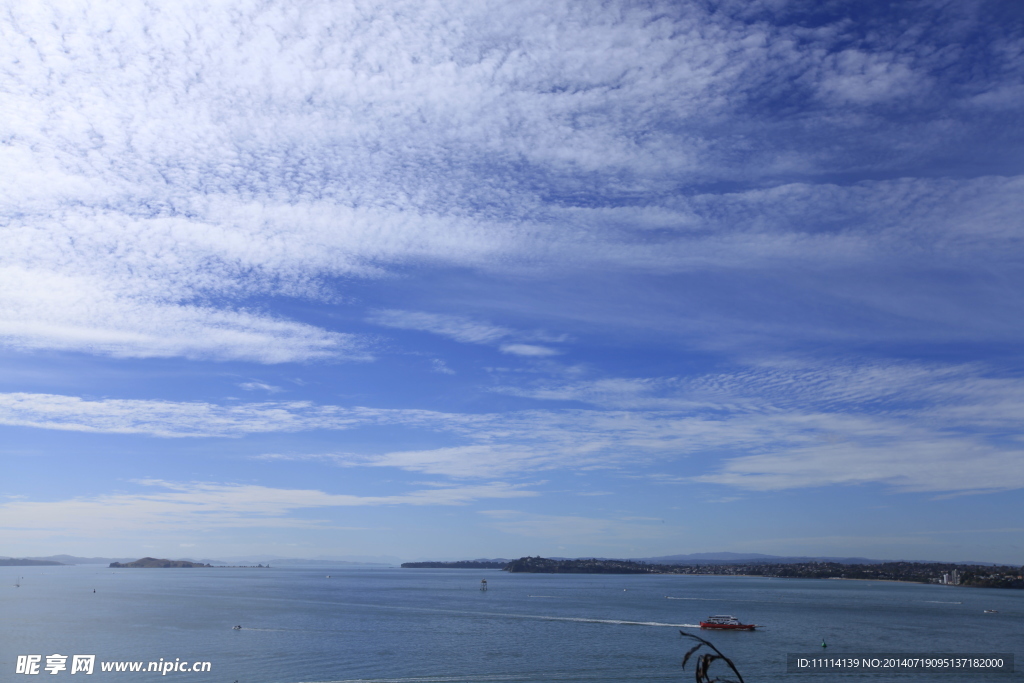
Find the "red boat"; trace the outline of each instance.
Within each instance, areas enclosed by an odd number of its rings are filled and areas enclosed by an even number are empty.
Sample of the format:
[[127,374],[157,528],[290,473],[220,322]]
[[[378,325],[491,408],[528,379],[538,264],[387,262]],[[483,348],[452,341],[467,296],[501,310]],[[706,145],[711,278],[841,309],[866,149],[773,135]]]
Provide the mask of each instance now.
[[727,615],[717,615],[708,617],[707,621],[701,621],[699,626],[703,629],[747,630],[754,630],[757,626],[753,624],[742,624],[735,617]]

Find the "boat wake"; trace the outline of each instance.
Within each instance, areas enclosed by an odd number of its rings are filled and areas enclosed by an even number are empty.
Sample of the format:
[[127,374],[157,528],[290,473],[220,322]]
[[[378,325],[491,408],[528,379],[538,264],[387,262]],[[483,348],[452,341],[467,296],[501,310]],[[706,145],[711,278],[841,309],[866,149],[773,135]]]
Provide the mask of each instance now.
[[[610,624],[614,626],[643,626],[666,627],[674,629],[700,629],[700,624],[665,624],[661,622],[633,622],[619,618],[592,618],[588,616],[550,616],[543,614],[498,614],[491,612],[464,612],[462,613],[492,616],[504,616],[514,618],[527,618],[544,622],[574,622],[580,624]],[[333,629],[263,629],[249,626],[245,626],[235,631],[263,631],[283,633],[345,633],[344,631]],[[422,680],[409,678],[401,681],[407,681]],[[533,597],[552,597],[550,596],[529,596]],[[433,680],[424,678],[424,681]]]
[[235,628],[234,630],[254,631],[267,632],[282,632],[291,631],[297,629],[279,629],[269,628],[247,627],[242,627],[240,628]]
[[[473,617],[497,617],[509,619],[519,619],[619,625],[683,628],[699,628],[699,624],[672,623],[580,617],[571,617],[510,613],[501,613],[404,606],[386,605],[373,605],[364,603],[332,602],[327,604],[356,606],[360,607],[414,612],[444,614],[455,614]],[[271,629],[244,627],[240,630],[290,631],[313,632],[321,631],[326,632],[332,632],[327,630],[313,629]],[[404,681],[412,681],[420,679],[400,679]],[[554,596],[536,596],[540,597],[556,597]],[[426,681],[432,679],[421,679]]]

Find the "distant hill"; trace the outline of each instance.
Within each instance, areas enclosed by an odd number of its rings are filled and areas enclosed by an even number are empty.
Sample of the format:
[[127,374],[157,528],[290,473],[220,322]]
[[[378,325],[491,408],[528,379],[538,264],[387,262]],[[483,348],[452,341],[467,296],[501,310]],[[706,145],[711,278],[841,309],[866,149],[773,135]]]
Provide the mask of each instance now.
[[0,560],[0,566],[62,566],[62,563],[54,561],[44,560],[40,560],[32,558],[4,558]]
[[109,568],[183,568],[206,567],[210,566],[183,560],[172,560],[147,557],[135,561],[126,563],[114,562],[110,563]]
[[61,564],[71,565],[84,564],[108,564],[111,562],[131,562],[134,558],[85,557],[73,556],[64,554],[49,556],[24,558],[27,559],[54,562]]

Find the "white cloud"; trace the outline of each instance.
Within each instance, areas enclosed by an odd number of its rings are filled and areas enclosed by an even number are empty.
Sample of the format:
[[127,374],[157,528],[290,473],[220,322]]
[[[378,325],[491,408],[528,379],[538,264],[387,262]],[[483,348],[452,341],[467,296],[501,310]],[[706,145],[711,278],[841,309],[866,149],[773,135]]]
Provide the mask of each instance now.
[[765,365],[738,372],[690,378],[615,379],[501,388],[504,392],[546,400],[579,401],[603,407],[606,415],[634,415],[633,431],[615,430],[615,437],[594,428],[590,441],[599,435],[652,456],[667,452],[696,456],[708,453],[747,453],[706,460],[713,473],[691,477],[674,475],[667,478],[678,483],[696,481],[749,489],[774,490],[816,486],[880,483],[905,491],[988,491],[1024,488],[1024,451],[1020,447],[1020,415],[1024,413],[1024,382],[1017,378],[993,377],[984,366],[946,366],[906,363],[815,366]]
[[692,378],[611,379],[523,388],[519,395],[588,402],[596,407],[480,414],[322,405],[295,401],[227,405],[114,399],[92,400],[45,394],[0,394],[0,424],[103,433],[145,434],[162,437],[226,437],[246,434],[393,425],[408,430],[443,434],[447,443],[439,447],[356,453],[266,455],[267,459],[321,458],[342,466],[393,468],[446,477],[483,479],[546,471],[600,469],[644,475],[672,463],[675,471],[664,481],[713,483],[747,489],[774,490],[814,486],[880,484],[899,490],[946,492],[988,491],[1024,488],[1022,437],[1019,416],[1024,413],[1024,381],[990,375],[984,366],[948,366],[902,363],[814,367],[770,364]]
[[[125,291],[106,290],[93,279],[83,276],[70,277],[43,270],[0,266],[0,341],[18,349],[78,350],[118,357],[158,357],[183,356],[192,358],[237,359],[268,363],[311,360],[321,358],[372,359],[362,342],[353,335],[329,332],[310,325],[284,320],[268,314],[243,310],[227,310],[198,305],[180,304]],[[124,289],[131,289],[133,283],[125,282]]]
[[826,444],[808,448],[781,449],[769,454],[754,455],[730,459],[718,473],[696,477],[696,481],[729,485],[752,490],[777,490],[819,486],[882,483],[903,491],[957,491],[980,492],[1010,490],[1024,488],[1024,449],[994,447],[976,439],[952,438],[948,435],[934,434],[896,438],[879,445],[858,443]]
[[529,344],[504,344],[499,349],[504,353],[515,355],[531,357],[545,357],[559,354],[559,351],[546,347]]
[[903,59],[891,53],[873,54],[854,49],[848,49],[830,56],[819,87],[823,95],[843,103],[869,104],[885,100],[918,97],[928,89],[931,80],[927,74],[916,70]]
[[[412,451],[398,451],[377,455],[363,456],[345,459],[346,463],[378,467],[394,467],[409,471],[448,476],[481,478],[506,476],[567,465],[569,454],[555,454],[544,448],[538,448],[531,444],[479,443],[471,445]],[[487,441],[487,430],[471,436]],[[514,441],[522,435],[506,434]]]
[[279,387],[256,381],[251,381],[238,384],[239,387],[248,391],[260,390],[265,391],[268,393],[276,393],[283,390]]
[[431,361],[431,367],[434,372],[441,374],[453,375],[457,373],[449,367],[443,360],[434,357]]
[[456,422],[468,423],[480,418],[416,410],[381,410],[357,407],[319,406],[303,401],[257,403],[223,406],[209,403],[112,399],[84,400],[78,397],[44,394],[10,393],[0,395],[0,424],[70,431],[123,434],[142,434],[163,437],[229,437],[252,433],[289,432],[316,429],[344,429],[373,424],[402,424],[440,428],[456,428]]
[[540,331],[527,333],[474,320],[461,316],[399,310],[380,310],[372,312],[368,319],[371,323],[388,327],[429,332],[450,338],[460,342],[491,345],[499,344],[499,349],[502,353],[528,357],[540,357],[558,355],[559,351],[541,345],[522,343],[499,343],[511,337],[520,339],[552,341],[564,341],[568,338],[564,335],[556,337]]
[[392,328],[423,331],[445,336],[460,342],[480,344],[492,344],[514,333],[509,329],[476,321],[460,316],[397,310],[380,310],[372,312],[368,319],[371,323]]
[[417,506],[462,505],[483,499],[505,499],[535,496],[535,492],[500,482],[466,486],[440,486],[389,496],[363,496],[327,493],[319,490],[274,488],[248,484],[227,484],[204,482],[181,483],[158,480],[137,481],[152,490],[135,493],[120,493],[53,501],[17,501],[0,504],[0,511],[7,529],[24,533],[57,532],[88,537],[116,532],[139,531],[156,532],[188,529],[192,532],[221,528],[333,528],[328,520],[292,516],[295,511],[368,506],[409,505]]

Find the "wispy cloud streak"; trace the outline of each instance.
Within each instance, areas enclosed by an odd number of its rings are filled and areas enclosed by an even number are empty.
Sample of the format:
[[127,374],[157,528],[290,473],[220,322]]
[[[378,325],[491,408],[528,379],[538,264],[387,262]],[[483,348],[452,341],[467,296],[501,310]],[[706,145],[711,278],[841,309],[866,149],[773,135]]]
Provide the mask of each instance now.
[[53,501],[17,501],[0,504],[0,515],[4,520],[4,530],[0,534],[21,535],[26,532],[47,533],[72,533],[91,536],[130,531],[164,532],[187,528],[193,531],[223,528],[331,528],[330,520],[294,516],[295,511],[373,506],[411,505],[415,506],[462,505],[483,499],[507,499],[535,496],[535,492],[500,482],[466,486],[441,486],[388,496],[364,496],[328,493],[318,490],[273,488],[259,485],[146,480],[138,482],[148,489],[137,493],[121,493]]
[[402,424],[443,428],[444,424],[469,423],[478,418],[417,410],[395,410],[354,407],[320,406],[304,401],[254,403],[224,406],[210,403],[112,399],[86,400],[77,397],[46,394],[0,393],[0,424],[68,431],[121,434],[141,434],[160,437],[229,437],[257,433],[305,431],[312,429],[344,429],[374,424]]
[[615,379],[502,389],[523,396],[592,404],[588,407],[477,414],[319,405],[306,402],[270,402],[223,406],[207,403],[113,400],[87,401],[74,397],[34,394],[0,394],[0,423],[53,429],[179,437],[228,436],[321,429],[340,430],[385,425],[443,435],[450,445],[380,452],[266,455],[278,459],[318,457],[344,466],[383,467],[457,478],[509,477],[537,471],[601,469],[610,472],[658,469],[670,463],[684,474],[673,479],[766,490],[816,486],[879,483],[903,490],[926,491],[1006,490],[1024,487],[1019,415],[1024,413],[1024,384],[1018,379],[989,376],[984,367],[911,364],[875,364],[820,368],[764,365],[722,374],[683,378]]
[[[522,343],[523,340],[564,341],[564,337],[557,338],[542,332],[527,333],[474,320],[461,316],[397,310],[374,310],[367,320],[374,324],[393,328],[428,332],[444,336],[463,343],[497,345],[502,353],[528,357],[538,357],[558,355],[558,350],[535,344]],[[510,340],[520,340],[513,343],[502,343]]]

